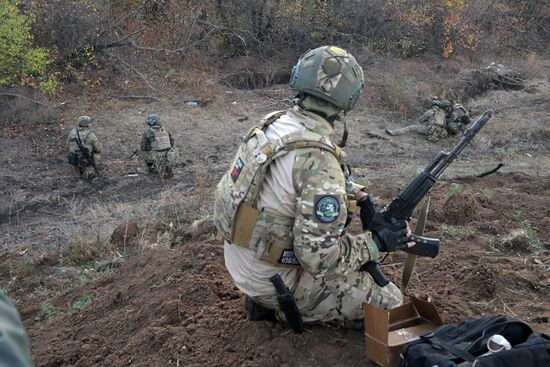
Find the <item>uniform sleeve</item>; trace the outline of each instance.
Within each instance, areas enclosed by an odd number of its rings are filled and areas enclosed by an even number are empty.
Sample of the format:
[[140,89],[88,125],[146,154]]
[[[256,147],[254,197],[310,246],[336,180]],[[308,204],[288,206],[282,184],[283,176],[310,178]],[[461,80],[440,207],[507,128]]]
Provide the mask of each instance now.
[[173,136],[169,133],[170,146],[173,147],[174,147],[174,141]]
[[97,154],[101,154],[102,150],[102,146],[99,140],[95,134],[96,133],[91,132],[89,136],[90,143],[93,149],[93,153]]
[[151,149],[151,145],[150,140],[151,142],[151,136],[150,138],[151,133],[150,130],[148,130],[143,133],[140,146],[140,150],[143,151],[150,151]]
[[345,181],[344,175],[336,158],[328,152],[317,149],[303,150],[296,157],[293,168],[293,180],[297,194],[297,211],[293,229],[294,237],[294,252],[304,269],[315,276],[322,276],[329,272],[345,276],[350,272],[357,271],[361,265],[370,260],[378,257],[378,250],[369,233],[354,236],[343,232],[347,216]]
[[29,343],[25,331],[18,314],[15,308],[9,299],[4,293],[0,291],[0,365],[17,367],[32,366]]

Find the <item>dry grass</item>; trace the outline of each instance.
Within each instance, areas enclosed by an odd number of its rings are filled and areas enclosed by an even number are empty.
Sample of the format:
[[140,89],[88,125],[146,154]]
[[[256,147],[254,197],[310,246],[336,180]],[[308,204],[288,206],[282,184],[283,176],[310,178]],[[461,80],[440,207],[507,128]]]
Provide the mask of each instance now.
[[540,79],[544,78],[547,74],[547,70],[546,66],[547,62],[539,55],[535,53],[529,53],[526,58],[524,64],[520,66],[520,70],[522,75],[525,79]]
[[80,232],[74,232],[69,239],[67,247],[61,254],[61,263],[73,265],[84,265],[94,260],[100,253],[99,244]]

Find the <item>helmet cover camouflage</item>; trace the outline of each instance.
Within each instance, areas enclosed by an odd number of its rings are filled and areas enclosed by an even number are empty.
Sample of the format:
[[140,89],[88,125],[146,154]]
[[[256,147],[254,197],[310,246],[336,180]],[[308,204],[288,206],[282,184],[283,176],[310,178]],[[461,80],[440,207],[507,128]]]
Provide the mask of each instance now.
[[84,115],[85,116],[80,116],[77,121],[78,125],[78,126],[83,127],[87,127],[92,122],[92,118]]
[[353,56],[343,49],[335,46],[324,46],[308,51],[300,57],[291,74],[290,85],[293,89],[305,94],[309,94],[326,101],[346,111],[352,110],[361,94],[364,81],[363,71]]
[[146,122],[149,126],[160,125],[160,117],[156,114],[151,114],[147,116],[146,121]]

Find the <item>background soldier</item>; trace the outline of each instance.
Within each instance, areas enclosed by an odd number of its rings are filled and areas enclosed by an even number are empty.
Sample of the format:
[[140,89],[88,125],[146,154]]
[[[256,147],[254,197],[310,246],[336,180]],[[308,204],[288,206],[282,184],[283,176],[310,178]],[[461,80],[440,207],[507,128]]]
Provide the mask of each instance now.
[[[398,288],[392,283],[383,288],[376,285],[368,273],[359,271],[362,265],[378,257],[380,251],[389,251],[397,245],[407,242],[408,234],[406,221],[392,226],[387,223],[377,223],[376,230],[355,236],[345,232],[348,211],[352,211],[354,202],[349,201],[346,187],[356,187],[352,199],[364,199],[368,195],[346,178],[341,165],[344,161],[344,153],[329,140],[334,124],[341,112],[352,110],[362,91],[364,73],[353,56],[343,49],[332,46],[325,46],[307,52],[300,58],[292,73],[290,84],[298,93],[295,106],[289,110],[272,113],[263,118],[261,128],[251,129],[240,147],[229,170],[217,185],[216,192],[214,221],[224,239],[224,254],[226,267],[240,290],[247,295],[249,318],[255,319],[256,311],[276,310],[276,318],[285,321],[290,320],[278,303],[275,289],[269,279],[278,274],[292,293],[303,321],[353,327],[362,327],[364,301],[388,309],[402,304],[402,296]],[[361,209],[364,229],[372,218],[366,218],[366,210]]]
[[74,127],[67,138],[68,162],[76,168],[83,179],[90,180],[96,176],[101,163],[101,155],[102,146],[94,132],[91,131],[90,126],[93,120],[90,116],[80,116],[77,121],[77,127]]
[[432,97],[432,107],[424,113],[418,120],[416,124],[410,125],[394,130],[386,129],[386,133],[393,136],[400,135],[410,132],[414,132],[427,136],[427,140],[435,142],[450,135],[455,135],[460,132],[464,131],[465,127],[470,121],[467,111],[462,105],[448,100],[441,100],[436,97]]
[[173,148],[174,144],[174,141],[172,137],[162,126],[160,122],[160,117],[156,114],[150,114],[146,119],[146,123],[149,127],[143,134],[141,142],[139,155],[145,162],[147,167],[148,173],[157,173],[164,177],[168,178],[173,176],[172,165],[174,161],[174,156],[175,152]]
[[28,339],[24,328],[22,324],[17,311],[8,297],[3,291],[0,291],[0,366],[19,367],[29,367],[33,366]]

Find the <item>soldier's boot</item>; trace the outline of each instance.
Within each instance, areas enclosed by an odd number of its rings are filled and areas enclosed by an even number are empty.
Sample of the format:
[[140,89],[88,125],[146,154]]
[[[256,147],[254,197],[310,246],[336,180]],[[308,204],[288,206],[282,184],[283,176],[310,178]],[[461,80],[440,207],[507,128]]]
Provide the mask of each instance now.
[[146,167],[146,174],[149,175],[156,174],[157,172],[156,168],[154,164],[147,164]]
[[275,311],[271,309],[266,308],[256,303],[248,296],[246,296],[246,306],[245,304],[246,310],[247,320],[252,321],[263,321],[261,320],[271,321],[275,322],[276,320]]
[[173,172],[172,167],[168,166],[166,166],[164,172],[164,177],[167,178],[172,178],[173,176]]
[[92,167],[86,167],[82,169],[81,178],[86,181],[91,182],[96,176],[96,174]]

